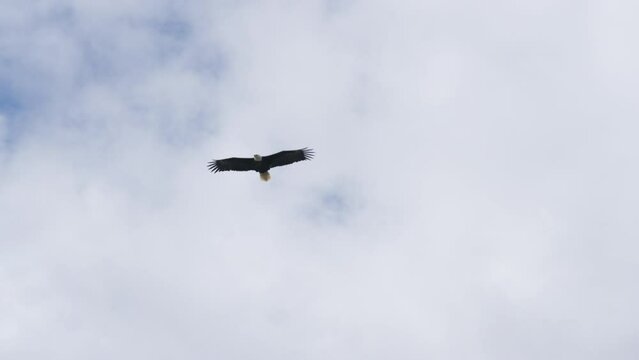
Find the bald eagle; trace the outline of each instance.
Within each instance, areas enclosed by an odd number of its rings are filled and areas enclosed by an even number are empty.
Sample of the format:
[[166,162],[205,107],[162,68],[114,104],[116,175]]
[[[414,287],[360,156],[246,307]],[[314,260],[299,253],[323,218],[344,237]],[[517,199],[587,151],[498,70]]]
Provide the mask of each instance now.
[[270,180],[270,175],[268,170],[274,167],[288,165],[300,161],[313,159],[314,153],[312,149],[305,148],[297,150],[291,150],[283,151],[267,156],[254,155],[253,158],[230,158],[219,160],[213,160],[208,163],[208,168],[211,172],[230,171],[256,171],[260,173],[260,178],[264,181]]

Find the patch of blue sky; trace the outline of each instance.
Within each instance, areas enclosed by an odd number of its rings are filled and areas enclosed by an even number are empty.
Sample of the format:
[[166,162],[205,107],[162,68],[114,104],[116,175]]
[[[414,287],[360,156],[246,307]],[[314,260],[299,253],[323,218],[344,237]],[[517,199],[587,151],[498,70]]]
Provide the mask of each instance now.
[[27,131],[27,127],[28,123],[22,119],[19,118],[14,115],[8,115],[4,113],[0,112],[0,149],[5,150],[11,150],[15,148],[21,139],[23,134]]
[[133,20],[133,27],[138,27],[147,28],[143,31],[151,31],[157,52],[158,60],[169,60],[181,54],[187,45],[192,32],[192,28],[191,24],[180,16],[178,12],[161,17],[143,20],[140,22]]
[[83,65],[81,69],[82,72],[81,77],[83,82],[98,81],[96,80],[112,78],[116,73],[114,61],[114,53],[110,51],[112,45],[107,43],[108,42],[94,39],[82,39],[80,42],[80,47],[82,54]]
[[26,125],[25,121],[21,115],[25,110],[26,104],[26,100],[21,93],[16,90],[12,85],[13,82],[0,74],[0,116],[2,119],[2,141],[4,146],[10,148],[16,143],[25,129]]
[[45,18],[43,20],[50,25],[54,26],[58,29],[65,31],[72,31],[75,25],[76,15],[74,10],[71,6],[65,5],[60,5],[52,7],[48,13],[47,11]]
[[189,66],[199,74],[213,80],[220,80],[222,77],[228,69],[228,64],[227,59],[220,49],[216,48],[211,48],[204,52],[199,52],[196,56],[189,58]]
[[349,209],[346,202],[345,194],[339,191],[328,191],[321,196],[321,203],[323,207],[329,211],[336,213],[342,213]]
[[324,0],[324,10],[326,15],[329,16],[336,15],[342,13],[348,9],[352,5],[353,1],[351,0]]
[[177,17],[168,17],[154,22],[155,27],[159,33],[165,36],[173,39],[177,41],[184,41],[188,38],[192,31],[191,25],[186,21]]
[[307,217],[317,224],[345,225],[351,221],[358,209],[357,192],[349,187],[341,186],[335,186],[330,188],[324,189],[317,193],[312,204],[308,208]]
[[39,68],[22,63],[16,54],[0,58],[0,114],[4,120],[4,143],[11,148],[33,127],[35,120],[33,114],[41,112],[54,91],[50,86],[50,78]]
[[217,126],[217,122],[212,122],[210,118],[202,112],[201,114],[197,114],[180,125],[176,125],[172,122],[168,121],[162,124],[160,128],[160,135],[165,143],[169,145],[181,148],[182,147],[196,146],[210,138],[211,134],[215,132]]
[[[194,29],[192,25],[177,12],[157,19],[151,20],[145,24],[150,27],[155,32],[158,50],[158,54],[161,60],[168,60],[183,53],[187,46],[192,46],[197,45],[192,42],[194,33]],[[205,49],[198,48],[197,55],[190,58],[188,61],[193,70],[214,78],[219,78],[226,68],[226,64],[225,59],[220,52],[218,48],[213,47],[209,47]]]
[[23,102],[19,95],[15,90],[11,87],[10,82],[0,77],[0,113],[10,117],[15,114],[19,112],[23,107]]

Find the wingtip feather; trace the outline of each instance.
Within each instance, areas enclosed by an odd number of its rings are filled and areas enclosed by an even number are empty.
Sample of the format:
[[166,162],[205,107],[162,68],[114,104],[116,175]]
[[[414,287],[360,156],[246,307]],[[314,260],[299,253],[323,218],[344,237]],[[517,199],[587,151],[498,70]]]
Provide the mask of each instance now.
[[210,172],[215,173],[219,172],[219,168],[216,160],[215,160],[208,162],[208,166],[207,166]]
[[307,147],[306,147],[302,149],[301,149],[304,156],[304,160],[310,160],[314,158],[315,154],[314,150]]

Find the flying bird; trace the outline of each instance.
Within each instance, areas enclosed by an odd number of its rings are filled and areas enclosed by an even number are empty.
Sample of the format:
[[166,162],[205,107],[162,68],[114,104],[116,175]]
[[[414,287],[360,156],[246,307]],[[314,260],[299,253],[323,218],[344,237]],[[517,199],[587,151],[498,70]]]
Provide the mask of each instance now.
[[271,178],[269,170],[274,167],[282,166],[305,160],[313,159],[314,153],[313,149],[304,148],[297,150],[289,150],[283,151],[267,156],[254,155],[253,158],[236,158],[236,157],[218,160],[213,160],[208,163],[208,169],[214,173],[222,171],[259,171],[260,177],[263,181],[267,181]]

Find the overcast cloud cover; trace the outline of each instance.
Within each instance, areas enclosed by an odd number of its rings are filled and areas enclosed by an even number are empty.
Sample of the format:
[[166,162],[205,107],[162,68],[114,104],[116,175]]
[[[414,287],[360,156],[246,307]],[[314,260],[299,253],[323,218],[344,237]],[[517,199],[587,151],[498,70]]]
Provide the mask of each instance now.
[[[302,1],[0,0],[0,359],[635,359],[639,351],[638,161],[639,5],[633,0],[447,1],[312,0]],[[208,174],[205,163],[212,158],[261,154],[307,146],[316,149],[315,160],[275,170],[269,183],[260,182],[256,173]]]

